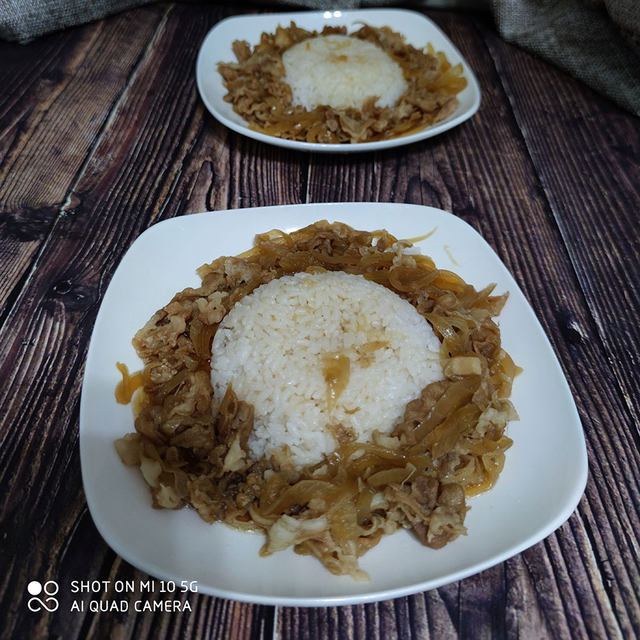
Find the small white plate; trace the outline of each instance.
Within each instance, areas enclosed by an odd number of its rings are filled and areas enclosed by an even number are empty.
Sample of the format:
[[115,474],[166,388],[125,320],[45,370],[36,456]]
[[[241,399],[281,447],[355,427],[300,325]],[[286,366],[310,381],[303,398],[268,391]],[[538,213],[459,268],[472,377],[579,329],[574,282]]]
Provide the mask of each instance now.
[[[244,601],[297,606],[324,606],[381,600],[427,590],[465,577],[499,563],[546,537],[567,519],[582,496],[588,471],[583,431],[568,385],[542,328],[518,286],[496,254],[475,230],[457,217],[432,207],[386,203],[353,203],[280,206],[198,214],[171,219],[151,227],[134,242],[114,274],[98,314],[87,358],[80,411],[80,450],[85,494],[96,526],[109,545],[128,562],[160,579],[197,581],[200,592]],[[371,575],[371,582],[356,582],[348,577],[331,575],[316,559],[287,550],[262,559],[258,554],[264,537],[234,530],[222,524],[208,525],[192,510],[152,510],[149,491],[138,470],[121,464],[112,442],[133,429],[131,407],[116,404],[114,390],[119,378],[114,362],[124,361],[132,371],[142,366],[130,342],[135,332],[180,289],[201,284],[195,268],[221,255],[235,255],[251,247],[255,234],[274,228],[290,231],[322,219],[345,222],[360,230],[386,228],[399,238],[413,238],[435,230],[431,236],[416,244],[442,268],[453,270],[478,288],[495,281],[498,293],[509,291],[509,299],[499,319],[504,347],[524,370],[514,384],[512,399],[521,417],[507,428],[515,443],[507,453],[504,471],[493,490],[471,499],[466,524],[469,533],[438,551],[424,547],[405,530],[387,537],[361,559],[361,567]]]
[[[414,11],[391,9],[365,9],[361,10],[299,12],[240,16],[223,19],[207,34],[199,52],[196,65],[197,86],[204,103],[213,116],[232,130],[263,142],[292,149],[319,152],[334,152],[345,153],[383,149],[409,144],[442,133],[470,118],[478,109],[480,102],[480,91],[478,83],[469,66],[460,53],[443,32],[433,22],[423,15]],[[320,31],[327,25],[347,26],[349,32],[355,31],[363,23],[377,27],[388,26],[405,36],[408,43],[422,49],[430,42],[437,51],[443,51],[453,66],[461,62],[468,85],[458,96],[459,104],[454,113],[444,120],[413,134],[384,141],[348,144],[327,144],[292,141],[261,133],[250,129],[246,121],[233,111],[232,105],[223,99],[227,92],[217,68],[218,62],[236,62],[231,43],[236,40],[247,40],[252,47],[258,43],[263,32],[274,32],[278,25],[285,27],[292,21],[304,29]]]

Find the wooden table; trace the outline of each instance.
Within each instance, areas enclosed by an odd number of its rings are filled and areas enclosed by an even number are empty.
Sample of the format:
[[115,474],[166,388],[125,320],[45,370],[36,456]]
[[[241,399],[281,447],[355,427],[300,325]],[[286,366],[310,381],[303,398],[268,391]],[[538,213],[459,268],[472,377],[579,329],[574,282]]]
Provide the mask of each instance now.
[[[5,638],[176,638],[180,637],[259,638],[576,638],[633,637],[640,634],[640,440],[639,421],[640,215],[640,121],[562,72],[500,39],[486,17],[471,14],[428,12],[463,53],[479,78],[483,94],[481,110],[469,121],[447,133],[406,148],[357,156],[301,154],[258,143],[230,132],[207,113],[196,91],[194,72],[196,53],[207,30],[234,10],[225,6],[153,5],[42,38],[26,46],[0,43],[0,316],[1,516],[0,631]],[[29,581],[147,579],[120,558],[101,539],[88,512],[81,484],[78,433],[80,391],[90,334],[103,293],[124,252],[144,229],[161,220],[202,211],[290,203],[374,200],[432,205],[452,212],[474,226],[495,249],[521,286],[550,338],[574,394],[586,436],[590,476],[577,512],[552,535],[514,558],[461,582],[396,600],[349,607],[302,609],[252,605],[190,594],[191,613],[69,613],[66,593],[56,613],[31,613],[27,607]]]

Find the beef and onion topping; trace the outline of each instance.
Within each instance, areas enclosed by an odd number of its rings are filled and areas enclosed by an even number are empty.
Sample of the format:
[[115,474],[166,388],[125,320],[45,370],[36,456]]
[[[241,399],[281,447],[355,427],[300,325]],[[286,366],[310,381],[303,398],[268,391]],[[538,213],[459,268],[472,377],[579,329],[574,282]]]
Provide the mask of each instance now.
[[201,286],[180,291],[132,339],[145,369],[131,376],[124,366],[116,397],[122,402],[133,402],[136,430],[115,442],[123,463],[139,467],[149,487],[154,508],[194,508],[205,521],[264,532],[263,555],[289,548],[318,558],[330,572],[366,579],[357,559],[386,535],[403,528],[411,530],[419,542],[436,550],[465,532],[466,499],[495,485],[511,442],[504,427],[517,416],[508,398],[518,369],[502,347],[496,321],[508,295],[494,295],[492,284],[479,291],[387,231],[360,231],[341,223],[320,222],[291,233],[272,231],[257,236],[254,247],[237,257],[221,257],[200,268]]
[[355,143],[379,141],[415,133],[450,116],[458,106],[456,95],[467,86],[461,64],[451,65],[443,52],[436,52],[430,43],[424,50],[409,45],[403,36],[387,27],[378,28],[366,25],[348,35],[346,27],[325,26],[320,33],[303,29],[292,22],[289,27],[278,27],[274,33],[263,33],[259,43],[253,48],[245,41],[235,41],[232,47],[238,62],[219,62],[218,68],[228,92],[224,97],[252,129],[270,135],[297,141],[317,143]]

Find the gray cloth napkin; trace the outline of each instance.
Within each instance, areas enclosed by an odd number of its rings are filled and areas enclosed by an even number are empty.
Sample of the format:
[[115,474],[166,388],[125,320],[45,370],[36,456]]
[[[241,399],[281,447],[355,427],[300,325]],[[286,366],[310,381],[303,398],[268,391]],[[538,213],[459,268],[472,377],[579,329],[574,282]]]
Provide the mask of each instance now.
[[153,0],[0,0],[0,38],[7,40],[25,43],[43,34],[99,19],[112,14],[137,6],[151,2]]
[[[640,116],[640,0],[415,0],[416,6],[446,8],[489,8],[488,1],[499,31],[505,39],[541,56],[580,79],[624,108]],[[0,0],[0,38],[25,43],[43,34],[100,18],[154,0]],[[285,4],[313,9],[354,8],[365,5],[371,6],[392,5],[394,0],[280,0]]]
[[640,0],[606,0],[606,5],[578,0],[492,0],[492,8],[497,27],[504,38],[546,59],[615,101],[621,106],[635,114],[640,116]]

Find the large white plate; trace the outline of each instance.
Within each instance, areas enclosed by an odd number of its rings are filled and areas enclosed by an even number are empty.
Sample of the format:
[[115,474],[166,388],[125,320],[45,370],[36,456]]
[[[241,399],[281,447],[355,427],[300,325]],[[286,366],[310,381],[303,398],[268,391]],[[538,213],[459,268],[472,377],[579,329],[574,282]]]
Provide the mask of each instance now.
[[[232,17],[222,20],[208,33],[200,49],[196,65],[196,76],[198,89],[205,105],[215,118],[236,132],[267,143],[298,150],[345,153],[381,149],[409,144],[441,133],[470,118],[478,109],[480,102],[480,91],[477,80],[464,58],[443,32],[430,20],[423,15],[414,11],[391,9],[365,9],[338,11],[281,13]],[[324,144],[292,141],[261,133],[250,129],[246,121],[233,111],[231,104],[222,99],[227,92],[217,68],[218,62],[236,62],[231,46],[234,40],[247,40],[252,47],[258,43],[263,32],[273,32],[278,25],[288,26],[291,21],[306,29],[321,31],[325,25],[337,25],[346,26],[350,32],[356,30],[363,22],[376,27],[388,26],[404,35],[408,43],[422,49],[430,42],[439,51],[443,51],[452,64],[462,63],[468,85],[458,96],[459,104],[455,112],[441,122],[413,134],[384,141],[349,144]]]
[[[344,604],[385,599],[422,591],[469,576],[510,557],[546,537],[569,517],[583,493],[588,470],[583,432],[568,386],[548,341],[529,304],[504,265],[481,236],[463,221],[439,209],[414,205],[375,203],[297,205],[204,213],[163,221],[143,233],[126,253],[107,290],[96,321],[87,359],[80,412],[80,449],[85,493],[94,522],[107,543],[126,560],[152,575],[164,579],[197,581],[201,592],[245,601],[302,606]],[[469,533],[439,551],[423,547],[409,532],[400,532],[385,539],[361,559],[361,566],[371,575],[371,582],[355,582],[351,578],[332,576],[316,559],[286,551],[263,559],[258,555],[263,536],[237,531],[220,524],[208,525],[193,511],[152,510],[149,492],[138,470],[122,466],[112,442],[133,429],[131,407],[116,404],[114,390],[119,378],[114,362],[123,360],[133,371],[142,365],[131,345],[131,338],[153,313],[184,287],[200,285],[194,269],[220,255],[238,254],[252,245],[254,234],[274,228],[292,230],[322,219],[345,222],[360,229],[386,228],[401,239],[415,237],[436,229],[433,235],[417,244],[443,268],[452,269],[478,288],[495,281],[499,292],[510,291],[509,299],[499,319],[504,345],[524,371],[515,381],[512,397],[521,418],[507,428],[515,443],[507,453],[506,466],[494,490],[471,499],[466,523]]]

